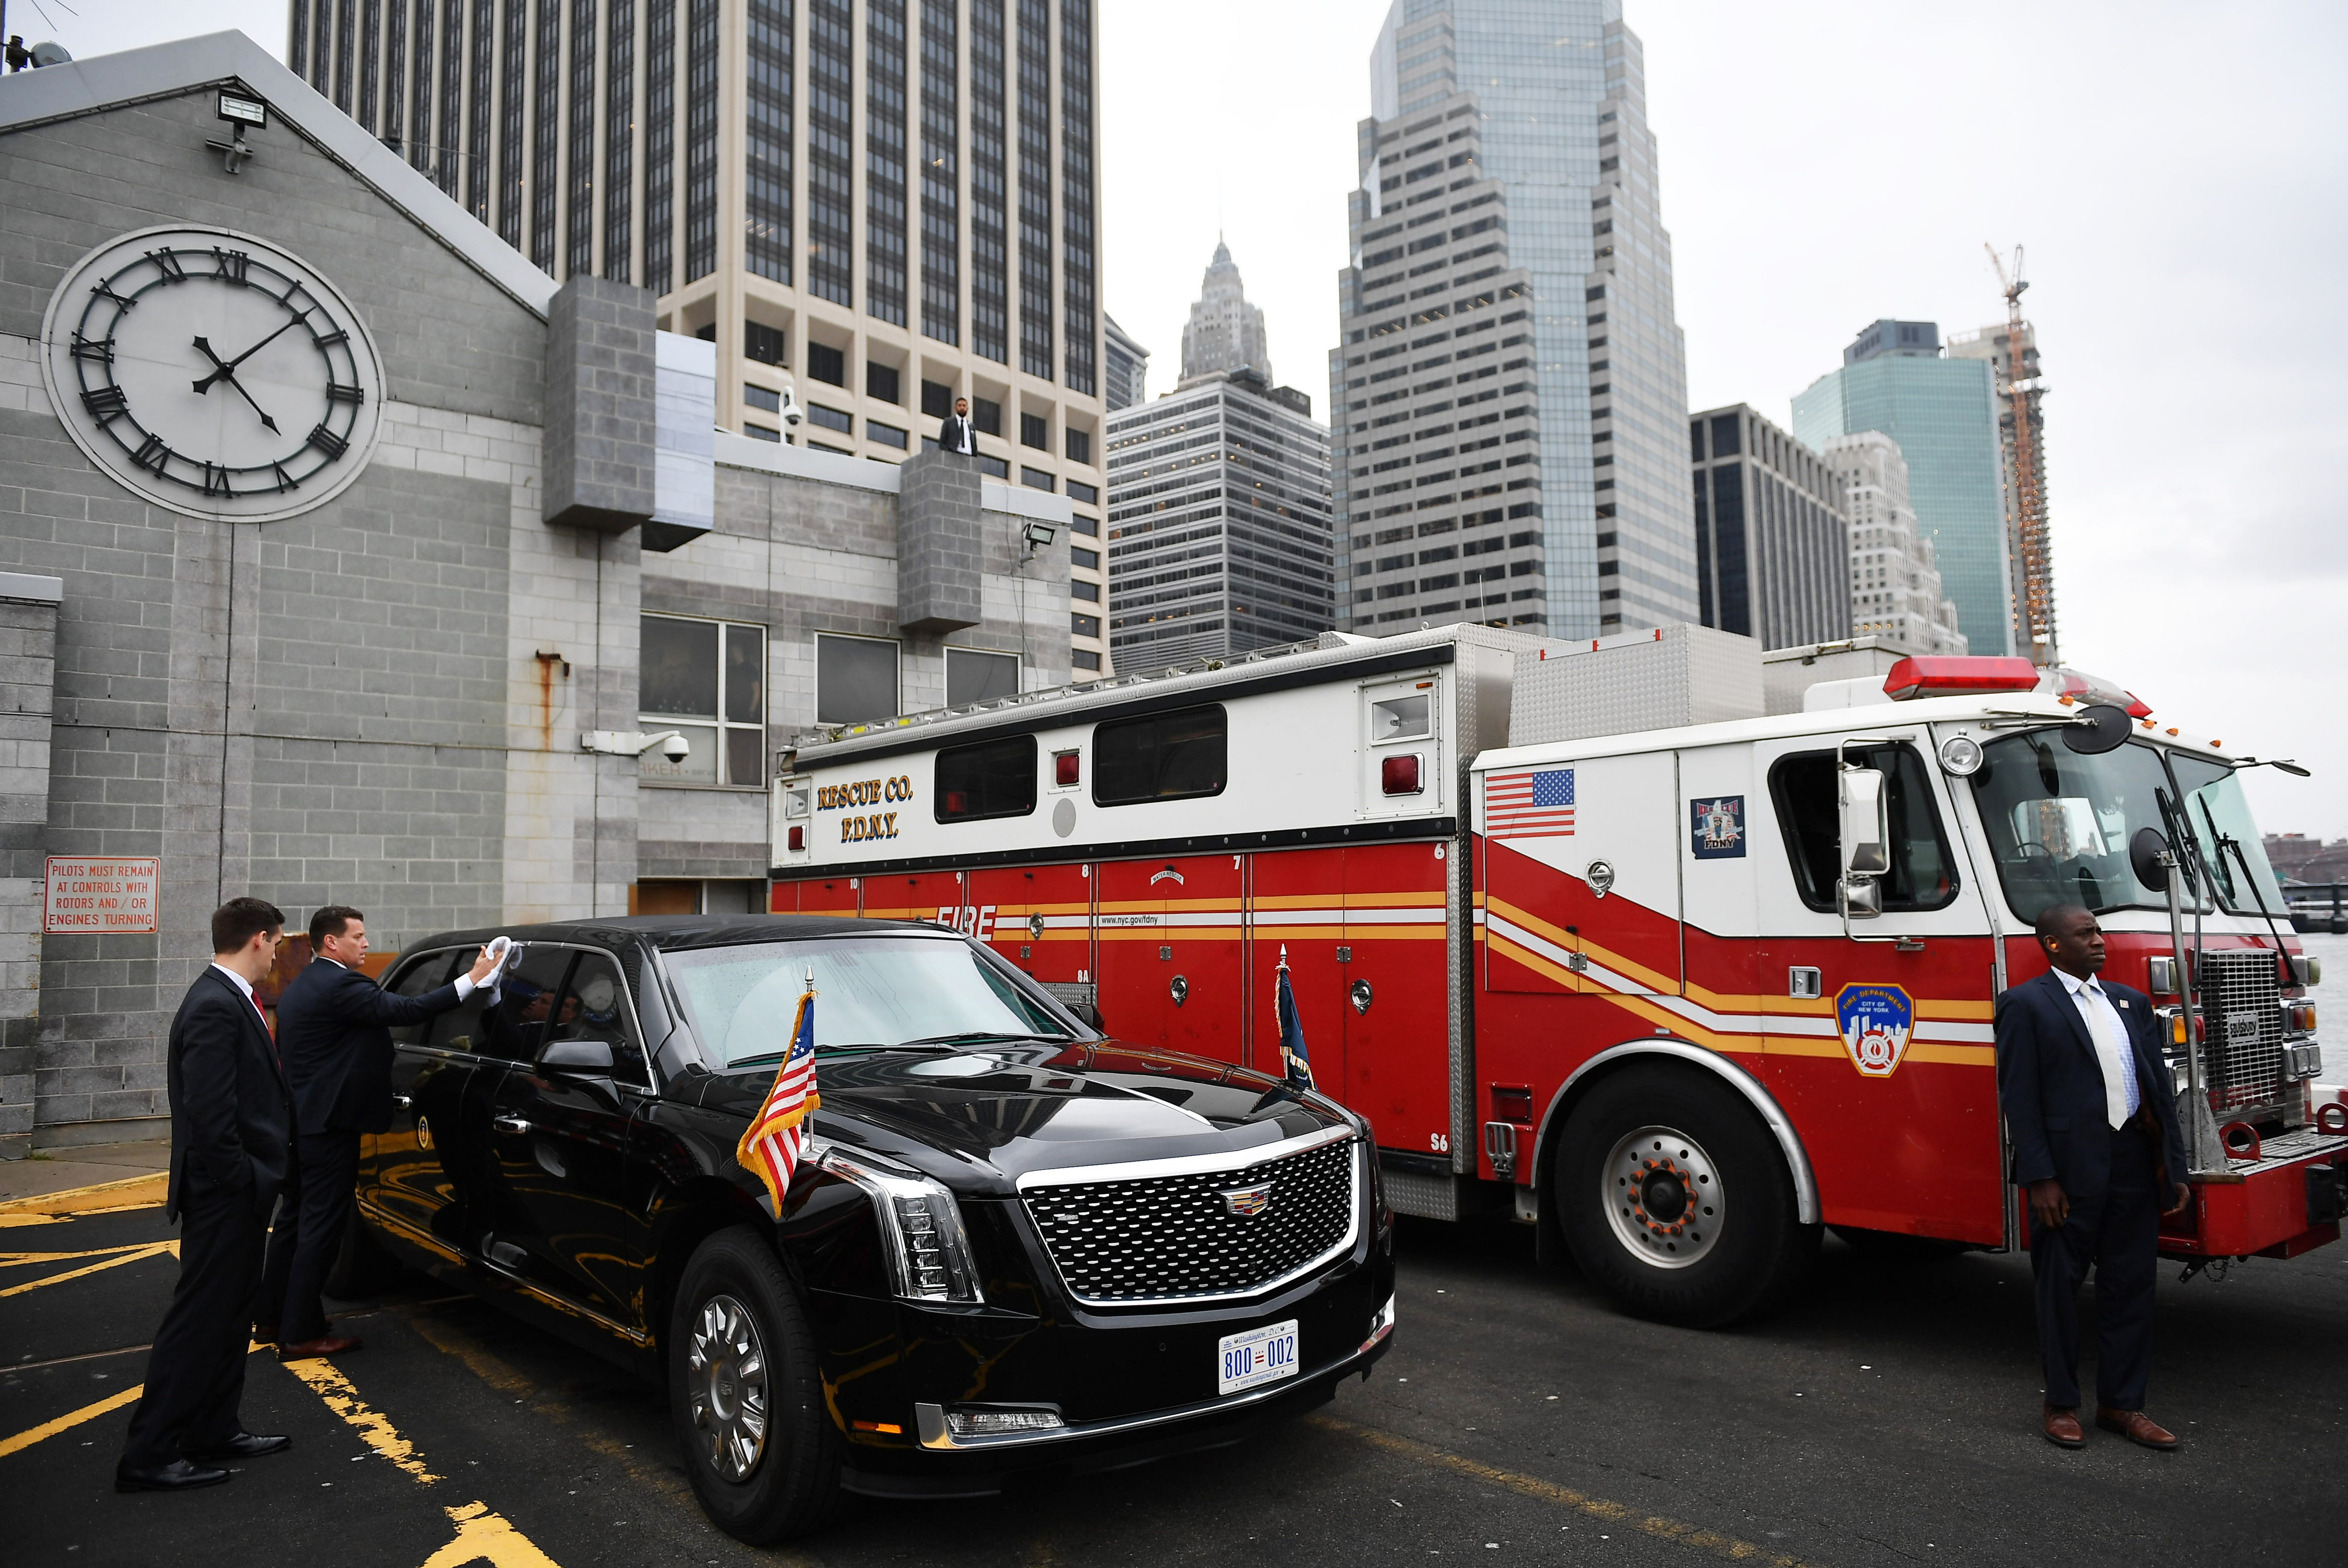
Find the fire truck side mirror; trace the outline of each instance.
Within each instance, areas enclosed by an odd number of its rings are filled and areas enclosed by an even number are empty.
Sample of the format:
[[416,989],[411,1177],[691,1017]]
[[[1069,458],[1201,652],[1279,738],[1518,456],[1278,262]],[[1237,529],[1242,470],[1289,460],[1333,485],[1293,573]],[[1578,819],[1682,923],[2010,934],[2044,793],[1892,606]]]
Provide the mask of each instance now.
[[1873,769],[1844,768],[1838,771],[1838,806],[1840,864],[1844,882],[1853,882],[1879,876],[1890,871],[1888,810],[1882,773]]

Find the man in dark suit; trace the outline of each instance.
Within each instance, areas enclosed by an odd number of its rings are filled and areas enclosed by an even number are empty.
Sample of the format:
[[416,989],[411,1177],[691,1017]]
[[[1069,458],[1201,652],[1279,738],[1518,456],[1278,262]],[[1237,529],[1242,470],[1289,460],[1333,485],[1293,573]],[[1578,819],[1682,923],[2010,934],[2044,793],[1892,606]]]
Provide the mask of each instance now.
[[151,1349],[143,1393],[131,1419],[116,1480],[118,1491],[174,1491],[224,1482],[231,1473],[214,1461],[254,1458],[290,1448],[292,1438],[244,1432],[239,1412],[248,1346],[246,1336],[270,1214],[289,1175],[293,1108],[273,1045],[252,987],[270,972],[282,934],[283,914],[263,900],[231,899],[211,916],[212,963],[192,983],[170,1027],[168,1052],[168,1080],[172,1126],[167,1217],[182,1224],[179,1279]]
[[953,414],[942,422],[939,438],[940,449],[949,453],[963,457],[974,457],[977,453],[975,427],[970,418],[969,400],[965,397],[957,397],[954,402]]
[[360,1133],[385,1131],[392,1121],[390,1026],[419,1022],[458,1006],[495,969],[496,961],[485,946],[469,975],[412,999],[387,993],[360,969],[369,949],[363,913],[349,906],[328,905],[314,913],[309,929],[314,957],[286,989],[278,1005],[278,1040],[296,1114],[299,1180],[271,1238],[267,1270],[256,1308],[255,1337],[276,1340],[282,1358],[331,1356],[362,1348],[357,1337],[330,1336],[320,1295],[352,1209]]
[[1995,1036],[2000,1099],[2013,1149],[2013,1181],[2026,1189],[2044,1387],[2042,1428],[2049,1441],[2075,1449],[2085,1441],[2078,1414],[2076,1293],[2091,1264],[2096,1267],[2098,1324],[2097,1425],[2147,1447],[2174,1450],[2179,1440],[2143,1413],[2148,1373],[2159,1213],[2177,1213],[2190,1201],[2182,1134],[2147,996],[2126,986],[2096,979],[2106,958],[2104,937],[2092,912],[2063,903],[2042,913],[2035,929],[2051,970],[2004,992],[1996,1006]]

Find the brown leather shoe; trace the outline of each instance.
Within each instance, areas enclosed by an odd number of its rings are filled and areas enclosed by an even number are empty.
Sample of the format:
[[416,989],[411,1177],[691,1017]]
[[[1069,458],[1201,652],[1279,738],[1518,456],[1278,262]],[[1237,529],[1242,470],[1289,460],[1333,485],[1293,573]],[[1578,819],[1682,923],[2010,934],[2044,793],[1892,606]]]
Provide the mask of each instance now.
[[326,1336],[303,1342],[278,1346],[278,1355],[283,1360],[330,1357],[363,1349],[363,1341],[355,1336],[345,1337]]
[[2153,1421],[2140,1410],[2118,1411],[2098,1407],[2096,1421],[2100,1429],[2120,1434],[2132,1442],[2158,1450],[2176,1450],[2180,1445],[2179,1439]]
[[2073,1449],[2084,1447],[2085,1439],[2076,1409],[2054,1408],[2050,1405],[2043,1407],[2043,1431],[2046,1439],[2059,1446]]

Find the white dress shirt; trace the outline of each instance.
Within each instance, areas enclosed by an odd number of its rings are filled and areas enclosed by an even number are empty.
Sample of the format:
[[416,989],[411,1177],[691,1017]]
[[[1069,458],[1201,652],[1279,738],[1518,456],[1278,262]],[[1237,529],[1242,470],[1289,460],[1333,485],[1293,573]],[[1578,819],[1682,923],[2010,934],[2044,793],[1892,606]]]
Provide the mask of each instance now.
[[2141,1100],[2135,1063],[2126,1026],[2110,997],[2092,976],[2083,979],[2058,969],[2054,972],[2074,1002],[2096,1049],[2106,1089],[2106,1115],[2111,1127],[2117,1130],[2138,1109]]

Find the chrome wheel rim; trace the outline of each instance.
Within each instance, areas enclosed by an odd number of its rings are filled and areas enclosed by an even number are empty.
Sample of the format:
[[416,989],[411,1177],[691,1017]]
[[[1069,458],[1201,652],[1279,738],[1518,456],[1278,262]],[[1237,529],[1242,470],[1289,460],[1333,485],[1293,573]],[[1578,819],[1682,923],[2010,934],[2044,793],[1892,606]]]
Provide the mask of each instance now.
[[759,1332],[748,1310],[736,1298],[720,1294],[706,1300],[695,1315],[688,1347],[687,1387],[692,1422],[704,1456],[720,1477],[739,1483],[756,1470],[764,1453],[769,1412],[767,1359]]
[[1616,1142],[1602,1167],[1601,1200],[1616,1239],[1628,1253],[1648,1265],[1663,1269],[1683,1269],[1703,1260],[1717,1245],[1725,1220],[1725,1194],[1717,1166],[1698,1143],[1674,1129],[1651,1124],[1630,1132]]

